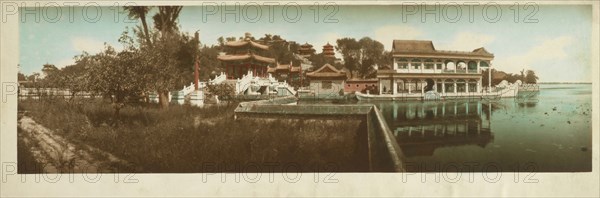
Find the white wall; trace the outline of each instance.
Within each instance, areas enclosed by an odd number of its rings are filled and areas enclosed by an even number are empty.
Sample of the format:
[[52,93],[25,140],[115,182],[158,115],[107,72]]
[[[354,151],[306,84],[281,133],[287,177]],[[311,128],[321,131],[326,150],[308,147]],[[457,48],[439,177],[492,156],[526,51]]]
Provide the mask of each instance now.
[[[345,84],[343,80],[311,80],[310,83],[310,89],[315,92],[315,96],[324,95],[339,95],[340,91],[344,89]],[[323,86],[323,81],[328,81],[332,84],[330,89],[323,89],[322,84]]]

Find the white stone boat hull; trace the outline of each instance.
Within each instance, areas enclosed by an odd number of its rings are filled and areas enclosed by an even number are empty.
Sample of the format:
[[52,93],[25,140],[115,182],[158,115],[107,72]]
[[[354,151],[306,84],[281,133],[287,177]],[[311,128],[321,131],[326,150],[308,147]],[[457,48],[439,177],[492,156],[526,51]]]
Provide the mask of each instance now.
[[[516,97],[518,93],[518,87],[512,87],[501,90],[493,92],[475,93],[448,93],[442,94],[441,92],[438,100],[459,99],[465,98],[466,99],[488,99],[505,98],[509,98]],[[358,100],[381,100],[385,101],[404,100],[424,100],[424,94],[419,93],[411,94],[401,93],[403,94],[386,94],[382,95],[364,94],[357,91],[355,94]]]

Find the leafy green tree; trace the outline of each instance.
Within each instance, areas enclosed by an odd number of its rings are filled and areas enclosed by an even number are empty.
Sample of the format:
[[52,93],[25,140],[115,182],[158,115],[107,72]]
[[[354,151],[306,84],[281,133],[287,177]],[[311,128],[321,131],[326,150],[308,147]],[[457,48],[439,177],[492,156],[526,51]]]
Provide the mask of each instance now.
[[[265,37],[259,38],[259,41],[269,46],[269,50],[263,54],[268,57],[276,59],[280,64],[287,64],[292,61],[295,60],[293,54],[296,51],[293,51],[294,47],[297,51],[297,45],[294,44],[283,39],[278,35],[274,35],[266,34]],[[299,63],[295,64],[298,65]]]
[[359,42],[355,40],[357,39],[351,38],[341,38],[343,39],[338,39],[336,42],[336,50],[342,54],[344,61],[344,66],[350,73],[352,78],[354,72],[358,67],[359,60],[360,56],[360,50],[361,48]]
[[227,37],[226,40],[227,42],[236,41],[236,37]]
[[326,64],[330,64],[333,65],[334,63],[334,59],[328,58],[326,57],[321,53],[317,54],[314,54],[307,58],[312,63],[313,67],[311,70],[315,70],[321,67]]
[[216,96],[221,100],[228,101],[228,104],[235,96],[235,92],[234,88],[230,84],[222,83],[220,84],[213,85],[211,84],[207,85],[208,91],[206,94],[208,97],[212,97]]
[[360,64],[358,59],[356,57],[352,56],[344,56],[344,62],[343,66],[350,72],[350,75],[351,79],[354,75],[352,74],[358,69],[359,65]]
[[178,88],[177,84],[181,84],[182,79],[180,74],[177,70],[177,65],[178,61],[175,52],[179,52],[177,46],[181,38],[178,32],[177,19],[183,6],[158,6],[158,12],[153,17],[155,29],[159,30],[160,36],[153,44],[153,47],[142,53],[146,55],[144,60],[151,73],[149,74],[155,82],[152,87],[158,92],[159,98],[159,102],[162,108],[166,109],[169,105],[168,96],[170,90]]
[[358,72],[361,76],[361,78],[365,78],[368,75],[374,72],[373,66],[378,63],[384,58],[383,56],[384,52],[384,48],[383,44],[378,41],[374,40],[369,37],[363,37],[358,41],[360,45],[360,59],[359,57],[360,62]]
[[220,67],[221,67],[221,64],[217,57],[218,56],[220,51],[219,46],[203,46],[200,50],[199,58],[200,62],[199,67],[200,75],[200,79],[203,81],[214,78],[213,76],[218,74],[223,71]]
[[169,104],[168,97],[169,91],[180,89],[185,85],[192,81],[193,77],[192,67],[194,62],[190,60],[183,63],[178,54],[181,46],[180,44],[179,37],[172,36],[170,39],[162,39],[155,42],[153,48],[143,49],[141,52],[146,70],[144,72],[149,78],[151,82],[148,86],[152,90],[157,90],[159,97],[159,102],[162,108],[168,108]]
[[26,81],[27,80],[27,76],[20,72],[18,72],[18,81]]
[[[62,88],[68,89],[71,94],[70,101],[74,101],[76,94],[86,89],[86,84],[85,73],[86,75],[85,61],[77,60],[75,65],[66,66],[60,70],[60,74],[57,80],[57,87]],[[89,55],[82,55],[81,58],[89,57]]]
[[111,99],[114,110],[114,120],[116,125],[119,118],[119,112],[128,100],[135,100],[141,96],[147,84],[147,78],[145,77],[146,69],[142,63],[142,58],[141,53],[134,49],[127,49],[121,52],[117,52],[110,46],[106,46],[102,52],[92,56],[83,56],[78,60],[77,64],[82,64],[86,66],[85,83],[86,89]]
[[525,78],[525,83],[536,84],[538,79],[540,78],[535,74],[536,73],[532,70],[527,70]]
[[33,72],[31,76],[30,74],[27,78],[27,80],[31,82],[36,83],[36,81],[40,78],[40,74],[37,72]]
[[218,44],[220,47],[224,47],[224,46],[226,42],[225,38],[222,36],[220,36],[217,40]]
[[48,76],[59,70],[55,65],[51,64],[47,64],[49,63],[43,65],[42,71],[44,74],[44,75]]
[[166,36],[172,35],[177,33],[178,31],[177,20],[182,9],[182,6],[159,6],[158,9],[158,13],[153,16],[154,23],[154,27],[161,32],[163,38]]
[[349,70],[353,76],[354,71],[358,71],[361,78],[367,77],[367,75],[373,74],[373,66],[381,62],[384,57],[384,48],[383,44],[378,41],[374,40],[369,37],[364,37],[359,40],[352,38],[345,38],[339,39],[335,42],[337,43],[336,50],[341,53],[344,59],[344,67]]

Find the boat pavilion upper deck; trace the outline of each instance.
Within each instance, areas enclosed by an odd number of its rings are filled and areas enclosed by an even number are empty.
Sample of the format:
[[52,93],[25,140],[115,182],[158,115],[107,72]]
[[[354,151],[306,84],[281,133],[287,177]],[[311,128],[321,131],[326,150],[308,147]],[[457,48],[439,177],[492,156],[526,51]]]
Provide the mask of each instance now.
[[478,93],[482,91],[482,71],[491,67],[491,62],[495,56],[483,48],[478,48],[472,51],[452,51],[436,50],[431,41],[408,40],[394,40],[392,49],[393,63],[392,67],[388,69],[381,69],[377,71],[377,77],[379,81],[380,94],[415,93],[423,93],[430,90],[435,90],[440,93]]
[[482,47],[469,52],[470,51],[456,51],[436,50],[431,41],[407,40],[394,40],[392,48],[393,64],[392,70],[394,70],[398,73],[446,73],[481,74],[482,68],[489,68],[494,56]]

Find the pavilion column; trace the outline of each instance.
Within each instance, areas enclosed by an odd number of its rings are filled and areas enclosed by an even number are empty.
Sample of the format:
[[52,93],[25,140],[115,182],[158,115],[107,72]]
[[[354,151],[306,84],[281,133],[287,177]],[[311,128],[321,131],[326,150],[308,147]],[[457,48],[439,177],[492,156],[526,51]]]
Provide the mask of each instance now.
[[457,93],[457,84],[456,80],[453,80],[453,83],[454,87],[453,85],[454,91],[454,93]]
[[469,81],[464,81],[466,82],[465,85],[465,92],[468,93],[469,93]]
[[396,79],[392,78],[392,90],[393,88],[392,93],[393,95],[397,94],[397,84]]
[[381,78],[379,81],[379,95],[382,95],[383,93],[383,86],[381,85],[383,85],[381,81]]
[[[457,103],[454,103],[454,115],[457,115]],[[456,132],[457,127],[456,129],[457,125],[458,124],[455,124],[455,134]]]
[[445,62],[442,62],[442,72],[440,73],[442,73],[445,71],[443,70],[447,70],[447,66]]
[[408,94],[411,94],[411,90],[410,81],[409,79],[406,84],[408,84]]
[[481,76],[480,78],[477,82],[477,92],[480,93],[481,93]]
[[480,62],[482,62],[478,60],[477,63],[477,72],[479,75],[480,71]]
[[457,73],[458,66],[458,62],[453,60],[455,68],[454,66],[454,73]]
[[424,69],[424,62],[422,62],[421,61],[420,66],[421,73],[423,73]]
[[397,103],[393,103],[393,116],[394,120],[396,120],[398,115],[398,105]]
[[421,93],[423,96],[424,92],[424,83],[423,82],[425,81],[421,80],[420,79],[421,86],[420,84],[421,89]]
[[412,72],[411,71],[412,63],[410,60],[408,63],[408,73]]
[[445,79],[443,79],[441,80],[442,88],[442,93],[445,94],[446,92],[445,83]]
[[442,107],[441,112],[442,118],[445,114],[446,107],[445,109],[446,106],[446,103],[442,103]]
[[415,81],[415,92],[418,88],[419,90],[420,81],[421,80],[417,79]]
[[492,66],[491,61],[488,67],[488,92],[491,92],[491,72]]

